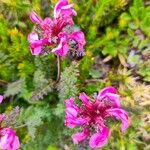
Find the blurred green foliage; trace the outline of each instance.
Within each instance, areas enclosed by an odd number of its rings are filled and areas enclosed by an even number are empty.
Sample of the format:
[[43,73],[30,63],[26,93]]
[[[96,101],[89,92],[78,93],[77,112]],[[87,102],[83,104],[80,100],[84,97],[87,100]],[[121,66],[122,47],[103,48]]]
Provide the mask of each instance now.
[[71,62],[66,58],[62,60],[62,73],[60,82],[57,87],[53,88],[54,84],[53,82],[56,78],[57,71],[56,64],[56,59],[54,55],[44,56],[39,56],[35,57],[30,54],[29,45],[27,41],[28,34],[32,31],[33,25],[29,18],[30,10],[34,10],[44,18],[46,16],[53,16],[53,8],[57,0],[0,0],[0,84],[1,88],[0,91],[5,97],[5,102],[1,105],[0,112],[11,112],[13,107],[18,106],[21,108],[19,117],[13,125],[17,132],[21,140],[21,149],[26,150],[33,150],[79,149],[79,147],[73,144],[71,140],[71,135],[74,131],[64,126],[64,100],[72,96],[76,97],[80,91],[84,91],[91,96],[105,86],[112,85],[118,88],[122,101],[122,105],[129,113],[131,122],[131,126],[124,136],[118,129],[120,124],[113,125],[110,121],[111,130],[111,134],[108,145],[102,149],[107,150],[111,149],[120,150],[150,150],[150,116],[143,121],[143,115],[149,115],[150,111],[149,107],[150,103],[150,72],[150,8],[148,0],[135,0],[131,1],[127,0],[69,0],[75,4],[75,6],[78,16],[74,18],[76,23],[85,33],[87,42],[85,47],[86,55],[80,62]]

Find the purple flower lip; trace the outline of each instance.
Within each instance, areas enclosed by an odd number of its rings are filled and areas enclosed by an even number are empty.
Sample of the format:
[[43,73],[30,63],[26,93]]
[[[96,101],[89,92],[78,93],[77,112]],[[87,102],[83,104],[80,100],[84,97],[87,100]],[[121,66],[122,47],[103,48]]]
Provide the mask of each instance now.
[[[65,102],[66,108],[66,112],[65,125],[69,127],[69,128],[73,128],[77,126],[79,126],[84,127],[82,131],[72,135],[73,141],[76,144],[80,143],[86,139],[90,136],[89,144],[91,148],[100,148],[106,145],[108,141],[109,133],[109,129],[105,124],[106,120],[111,117],[116,118],[116,119],[121,121],[121,129],[124,133],[129,126],[128,113],[124,110],[121,107],[119,98],[121,97],[117,94],[117,91],[116,89],[112,87],[106,87],[100,91],[98,95],[94,101],[91,101],[90,97],[87,96],[84,92],[79,94],[79,98],[82,102],[81,106],[79,106],[74,103],[75,99],[73,98],[67,99]],[[91,134],[90,134],[94,129],[96,133],[94,133],[91,137]]]

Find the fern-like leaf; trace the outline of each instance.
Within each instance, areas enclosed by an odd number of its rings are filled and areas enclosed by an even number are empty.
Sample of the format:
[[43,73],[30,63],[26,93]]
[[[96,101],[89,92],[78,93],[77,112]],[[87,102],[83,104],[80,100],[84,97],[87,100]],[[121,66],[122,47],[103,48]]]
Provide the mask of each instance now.
[[49,81],[49,82],[43,85],[39,88],[35,90],[32,94],[32,95],[30,99],[32,101],[36,101],[40,99],[43,99],[44,96],[48,95],[49,92],[52,92],[53,88],[54,90],[55,85],[54,81],[50,80]]
[[15,95],[21,92],[22,89],[22,85],[24,81],[21,79],[20,80],[10,83],[7,85],[7,90],[5,92],[4,97],[14,96]]
[[58,85],[59,97],[59,98],[61,101],[61,102],[68,98],[72,96],[72,97],[76,96],[78,92],[77,85],[77,78],[79,75],[78,64],[74,63],[69,67],[68,67],[62,72],[60,82]]

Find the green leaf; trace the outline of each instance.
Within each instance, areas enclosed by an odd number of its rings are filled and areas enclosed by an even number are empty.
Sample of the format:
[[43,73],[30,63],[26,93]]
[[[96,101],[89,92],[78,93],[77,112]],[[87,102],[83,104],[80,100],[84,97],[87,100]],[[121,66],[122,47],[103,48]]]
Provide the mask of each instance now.
[[21,79],[12,83],[9,83],[7,86],[7,90],[5,92],[4,97],[14,96],[15,95],[20,93],[22,89],[22,87],[24,80]]

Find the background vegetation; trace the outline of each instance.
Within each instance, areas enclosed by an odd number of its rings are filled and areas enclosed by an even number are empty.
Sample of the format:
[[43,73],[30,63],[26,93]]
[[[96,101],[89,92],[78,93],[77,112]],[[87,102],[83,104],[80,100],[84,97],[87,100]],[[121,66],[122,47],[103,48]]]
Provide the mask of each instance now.
[[[75,9],[79,15],[75,18],[75,22],[85,33],[87,42],[85,47],[86,55],[81,61],[72,62],[66,58],[62,60],[62,72],[60,82],[56,88],[52,88],[53,84],[53,80],[55,80],[57,71],[56,64],[56,59],[54,55],[44,56],[39,56],[35,57],[31,55],[27,40],[27,36],[34,27],[29,18],[30,10],[34,10],[44,18],[44,17],[53,15],[53,8],[57,0],[1,0],[0,5],[0,93],[6,97],[4,102],[0,107],[0,113],[4,112],[9,114],[13,121],[5,123],[15,128],[19,137],[20,137],[22,150],[55,150],[59,149],[70,150],[74,150],[83,149],[84,145],[72,145],[71,135],[74,131],[64,126],[64,100],[71,96],[77,96],[80,91],[84,91],[91,96],[105,86],[111,85],[116,87],[121,97],[121,102],[123,106],[129,113],[131,125],[126,134],[124,135],[118,130],[119,122],[115,125],[111,122],[107,123],[111,126],[111,134],[108,145],[102,149],[107,150],[149,150],[150,148],[150,67],[150,1],[144,0],[69,0],[75,4]],[[90,149],[85,147],[86,150]]]

